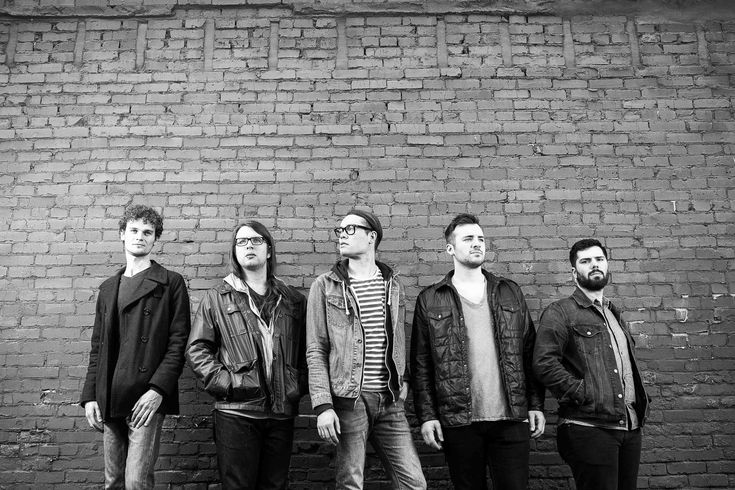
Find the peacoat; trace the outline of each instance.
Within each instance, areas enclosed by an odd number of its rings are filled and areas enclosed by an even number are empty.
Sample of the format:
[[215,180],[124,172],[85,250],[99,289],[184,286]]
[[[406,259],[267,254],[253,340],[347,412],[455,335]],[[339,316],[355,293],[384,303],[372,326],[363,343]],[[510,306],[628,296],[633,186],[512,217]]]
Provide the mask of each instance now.
[[190,329],[190,308],[188,294],[184,280],[180,274],[168,270],[152,260],[151,267],[139,288],[127,303],[118,308],[117,302],[120,279],[125,267],[101,284],[97,301],[88,369],[80,400],[82,406],[89,401],[97,401],[104,420],[129,416],[136,401],[149,389],[153,389],[163,396],[163,401],[157,412],[164,414],[179,414],[178,379],[183,369],[185,348]]

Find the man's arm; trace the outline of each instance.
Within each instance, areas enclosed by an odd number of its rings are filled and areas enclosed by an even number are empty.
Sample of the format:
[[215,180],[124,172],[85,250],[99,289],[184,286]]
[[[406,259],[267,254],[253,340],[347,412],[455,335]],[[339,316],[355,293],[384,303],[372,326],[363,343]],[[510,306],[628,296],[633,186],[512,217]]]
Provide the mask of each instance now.
[[87,402],[96,400],[96,380],[99,360],[100,342],[102,335],[104,313],[102,310],[102,300],[98,294],[95,311],[95,317],[91,340],[91,348],[87,372],[80,398],[80,405],[85,406]]
[[329,363],[330,344],[326,322],[326,301],[323,284],[318,278],[311,286],[307,303],[306,326],[306,356],[308,367],[309,391],[313,408],[319,412],[332,407],[332,401],[330,384]]
[[299,298],[297,315],[296,319],[299,336],[298,369],[299,367],[299,391],[302,396],[308,392],[308,368],[306,360],[306,299],[299,293],[297,293]]
[[427,421],[439,419],[436,407],[436,391],[432,350],[426,318],[426,307],[422,293],[417,299],[413,319],[411,339],[410,366],[412,375],[413,395],[416,416],[422,424]]
[[551,304],[542,314],[537,332],[533,358],[533,369],[536,376],[551,392],[561,402],[573,401],[578,404],[583,404],[585,389],[583,380],[569,372],[563,363],[564,351],[569,340],[566,316],[558,304]]
[[174,397],[178,379],[183,370],[185,349],[191,326],[189,297],[184,280],[180,275],[169,273],[171,279],[170,292],[171,296],[170,305],[171,310],[169,315],[170,321],[168,328],[168,342],[166,352],[161,362],[154,373],[149,382],[149,387],[161,395]]
[[412,326],[410,367],[412,375],[414,394],[414,410],[421,424],[421,433],[425,443],[435,449],[440,450],[444,441],[442,428],[438,418],[436,407],[434,368],[430,341],[425,313],[425,305],[421,293],[416,302]]
[[517,294],[524,317],[523,346],[523,366],[526,383],[526,394],[529,411],[543,412],[545,399],[545,387],[539,380],[534,373],[533,366],[533,357],[536,340],[536,330],[526,302],[523,294],[519,287],[515,286],[517,289]]
[[190,334],[186,351],[186,359],[198,379],[203,382],[204,390],[219,400],[226,397],[231,384],[229,372],[218,358],[219,344],[218,333],[216,327],[216,322],[212,314],[212,308],[217,307],[211,298],[216,292],[209,291],[202,300],[195,315]]

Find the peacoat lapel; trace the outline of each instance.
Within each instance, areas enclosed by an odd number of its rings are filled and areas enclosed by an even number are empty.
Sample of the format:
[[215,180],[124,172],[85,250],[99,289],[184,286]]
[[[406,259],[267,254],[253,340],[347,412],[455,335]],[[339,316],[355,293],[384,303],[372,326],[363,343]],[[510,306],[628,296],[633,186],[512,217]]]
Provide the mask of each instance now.
[[[167,275],[165,269],[154,261],[152,261],[150,269],[140,286],[126,302],[120,305],[120,311],[124,311],[129,306],[133,304],[142,298],[148,295],[155,290],[158,285],[165,285],[167,282]],[[119,286],[120,277],[121,273],[117,277],[117,281],[116,286]],[[118,288],[116,287],[114,291],[115,298],[116,297]]]

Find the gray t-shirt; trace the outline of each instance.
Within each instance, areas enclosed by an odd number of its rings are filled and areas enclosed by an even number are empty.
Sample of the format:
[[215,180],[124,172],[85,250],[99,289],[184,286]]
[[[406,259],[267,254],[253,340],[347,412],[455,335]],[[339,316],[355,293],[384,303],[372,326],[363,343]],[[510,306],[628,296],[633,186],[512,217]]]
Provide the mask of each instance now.
[[463,313],[467,330],[471,379],[472,413],[472,421],[493,421],[507,419],[511,416],[503,389],[499,366],[499,357],[495,338],[494,327],[485,289],[482,300],[478,303],[473,303],[460,295]]

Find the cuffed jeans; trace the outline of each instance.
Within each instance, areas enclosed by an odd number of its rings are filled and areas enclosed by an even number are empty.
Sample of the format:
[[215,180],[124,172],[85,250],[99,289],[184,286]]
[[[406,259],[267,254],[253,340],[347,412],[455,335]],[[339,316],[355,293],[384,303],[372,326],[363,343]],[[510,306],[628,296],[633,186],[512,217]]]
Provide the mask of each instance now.
[[336,459],[336,489],[358,490],[363,488],[366,445],[368,439],[381,460],[394,489],[411,489],[422,490],[426,489],[426,483],[404,410],[404,402],[400,400],[393,404],[390,393],[363,392],[357,400],[353,410],[345,409],[335,409],[341,428]]
[[487,488],[487,468],[489,468],[493,489],[506,490],[526,490],[529,472],[530,435],[528,423],[513,421],[489,421],[487,422],[475,422],[467,426],[457,427],[443,427],[444,442],[443,446],[455,490],[483,490]]
[[557,429],[557,444],[560,455],[570,467],[574,476],[577,490],[636,490],[642,440],[641,430],[625,431],[584,426],[568,423],[560,425]]
[[213,415],[215,439],[221,483],[224,490],[281,490],[287,488],[294,429],[294,419],[258,419],[230,414],[215,410]]
[[105,469],[105,489],[145,490],[154,489],[154,469],[160,446],[160,438],[164,415],[156,413],[149,424],[136,429],[131,427],[129,418],[123,419],[113,419],[104,423],[103,437]]

